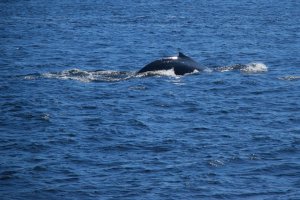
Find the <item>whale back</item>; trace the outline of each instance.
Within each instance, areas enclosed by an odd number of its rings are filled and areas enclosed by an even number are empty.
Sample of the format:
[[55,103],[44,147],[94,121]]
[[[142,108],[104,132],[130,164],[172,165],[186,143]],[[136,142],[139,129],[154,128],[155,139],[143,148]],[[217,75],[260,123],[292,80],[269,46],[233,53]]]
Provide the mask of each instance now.
[[187,73],[191,73],[195,71],[195,70],[200,71],[201,71],[200,66],[198,63],[189,57],[180,52],[179,53],[177,57],[169,57],[156,60],[148,64],[139,71],[138,72],[138,73],[142,73],[150,71],[168,70],[173,69],[174,69],[175,74],[178,75],[183,75]]

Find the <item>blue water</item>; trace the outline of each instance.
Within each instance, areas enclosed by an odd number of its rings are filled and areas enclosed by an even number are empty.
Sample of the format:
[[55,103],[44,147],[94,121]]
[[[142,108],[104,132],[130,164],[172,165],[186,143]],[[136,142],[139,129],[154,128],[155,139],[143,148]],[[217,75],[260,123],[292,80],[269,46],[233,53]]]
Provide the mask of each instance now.
[[[300,199],[300,34],[300,3],[296,0],[282,1],[278,0],[206,1],[191,0],[187,1],[121,1],[92,0],[82,1],[58,0],[48,1],[18,0],[13,1],[2,0],[0,6],[0,199],[255,199]],[[208,68],[203,72],[176,77],[171,71],[149,75],[136,75],[135,72],[151,61],[166,56],[176,56],[179,50]],[[244,69],[234,69],[235,64],[245,65]]]

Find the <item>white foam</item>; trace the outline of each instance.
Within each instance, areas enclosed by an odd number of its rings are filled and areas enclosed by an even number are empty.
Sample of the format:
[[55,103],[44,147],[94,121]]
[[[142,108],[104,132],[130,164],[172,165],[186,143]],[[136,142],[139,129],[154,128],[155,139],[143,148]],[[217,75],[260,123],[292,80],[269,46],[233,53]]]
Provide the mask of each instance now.
[[263,63],[255,62],[247,64],[246,65],[244,68],[241,68],[241,71],[247,73],[257,73],[266,72],[268,71],[268,67]]
[[220,67],[216,68],[217,71],[222,72],[226,72],[235,70],[237,67],[235,66],[222,66],[224,67]]
[[93,76],[89,72],[80,70],[78,69],[73,69],[69,70],[65,70],[59,73],[45,73],[42,75],[46,78],[53,78],[65,80],[77,80],[83,82],[89,82],[93,80]]
[[[181,76],[175,74],[174,68],[167,70],[163,70],[149,71],[139,74],[137,74],[137,77],[148,76],[166,76],[178,78]],[[196,69],[194,69],[194,71],[189,73],[184,74],[186,75],[199,73],[200,72]]]
[[194,70],[194,71],[190,73],[186,73],[189,74],[195,74],[199,73],[199,70],[195,69]]
[[43,77],[48,78],[58,79],[67,80],[74,80],[84,82],[100,81],[109,82],[125,80],[133,76],[132,74],[108,70],[106,71],[86,71],[78,69],[72,69],[70,70],[66,70],[61,72],[55,73],[45,73],[44,72]]
[[138,77],[141,76],[164,76],[177,77],[177,75],[175,73],[174,68],[168,70],[164,70],[148,71],[137,75]]
[[[205,67],[204,72],[208,73],[212,73],[213,71],[213,69],[207,68],[206,69]],[[199,71],[198,70],[198,72],[199,72]]]
[[37,76],[32,75],[28,75],[23,78],[26,80],[33,80],[37,79]]

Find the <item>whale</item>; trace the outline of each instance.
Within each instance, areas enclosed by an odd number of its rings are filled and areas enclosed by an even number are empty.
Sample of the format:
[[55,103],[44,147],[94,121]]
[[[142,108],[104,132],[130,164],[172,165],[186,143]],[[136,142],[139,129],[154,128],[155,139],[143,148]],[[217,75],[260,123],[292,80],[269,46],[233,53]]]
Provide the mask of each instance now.
[[173,69],[175,74],[178,75],[183,75],[189,73],[197,72],[205,70],[196,62],[196,61],[180,52],[179,51],[178,56],[171,57],[167,57],[156,60],[146,65],[141,69],[137,72],[137,74],[141,74],[141,73],[157,71],[164,70],[169,70]]

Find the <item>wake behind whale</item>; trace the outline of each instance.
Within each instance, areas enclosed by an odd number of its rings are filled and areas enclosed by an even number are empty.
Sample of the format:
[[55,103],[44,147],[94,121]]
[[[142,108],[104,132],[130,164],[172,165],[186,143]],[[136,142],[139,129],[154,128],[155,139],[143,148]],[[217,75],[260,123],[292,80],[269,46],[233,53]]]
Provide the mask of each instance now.
[[75,69],[66,70],[59,72],[49,72],[41,74],[32,74],[24,75],[25,79],[31,79],[46,78],[53,79],[70,80],[74,80],[82,82],[115,82],[128,80],[133,78],[137,78],[153,76],[157,76],[178,77],[185,76],[189,74],[199,74],[217,72],[239,71],[243,73],[257,73],[266,72],[268,69],[266,65],[262,63],[236,64],[237,65],[223,66],[210,68],[201,66],[198,62],[180,52],[179,52],[178,56],[168,57],[159,59],[149,63],[139,70],[137,71],[123,71],[101,70],[87,71],[89,70]]

